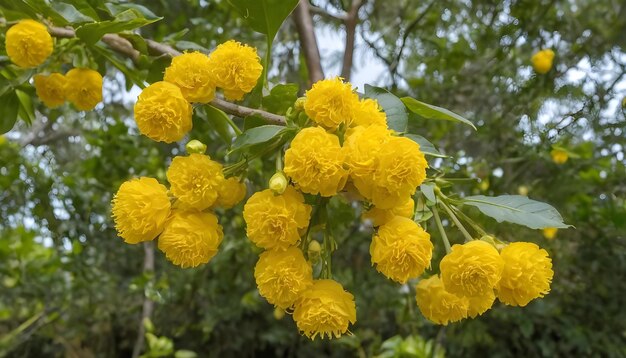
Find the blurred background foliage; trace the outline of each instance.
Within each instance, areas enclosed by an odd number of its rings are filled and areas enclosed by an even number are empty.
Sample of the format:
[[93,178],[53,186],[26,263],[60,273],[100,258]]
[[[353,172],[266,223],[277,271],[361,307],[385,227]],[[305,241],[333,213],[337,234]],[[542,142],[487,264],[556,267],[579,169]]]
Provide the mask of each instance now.
[[[361,356],[397,357],[466,356],[515,357],[626,356],[626,226],[625,113],[621,102],[626,93],[626,4],[619,0],[552,0],[466,1],[368,0],[360,7],[353,74],[371,83],[458,112],[476,123],[477,131],[455,123],[410,118],[411,131],[425,136],[452,159],[430,159],[431,166],[459,178],[473,178],[454,186],[461,194],[522,194],[554,205],[575,229],[561,230],[549,241],[540,232],[511,224],[499,224],[469,208],[465,211],[499,239],[533,241],[546,248],[554,259],[555,277],[550,295],[521,309],[498,305],[481,317],[441,328],[424,320],[414,302],[414,287],[394,285],[371,267],[368,250],[372,229],[359,222],[360,209],[340,197],[332,200],[334,233],[340,248],[334,255],[334,275],[356,298],[359,318],[350,335],[336,341],[311,341],[299,335],[289,315],[282,317],[257,293],[252,272],[259,252],[246,238],[240,206],[219,214],[226,235],[219,254],[207,265],[186,271],[173,266],[157,252],[154,272],[143,270],[144,248],[125,244],[116,236],[110,217],[110,198],[124,180],[139,175],[153,176],[164,182],[168,161],[183,150],[180,144],[158,144],[138,135],[132,119],[133,81],[157,81],[169,59],[151,56],[137,66],[113,53],[68,53],[55,66],[88,60],[106,74],[105,103],[87,114],[65,107],[53,111],[36,102],[36,119],[30,127],[21,122],[0,141],[0,355],[17,356],[116,357],[131,356],[140,329],[144,298],[155,303],[144,356],[264,356]],[[265,38],[245,25],[237,12],[224,0],[151,1],[133,1],[164,18],[138,31],[139,35],[185,49],[211,49],[225,40],[234,39],[258,46],[261,57],[265,54]],[[279,31],[272,50],[271,83],[297,82],[302,93],[310,83],[293,21],[289,18]],[[323,50],[329,33],[344,39],[341,15],[350,9],[350,0],[311,0],[320,45]],[[228,138],[213,122],[195,117],[192,138],[208,143],[211,157],[225,159]],[[253,161],[248,174],[249,193],[262,189],[273,172],[273,160]],[[547,75],[535,75],[529,63],[532,53],[547,46],[556,52],[555,67]],[[328,49],[322,61],[327,77],[340,73],[342,53]],[[572,154],[565,164],[555,164],[549,155],[554,145],[564,148]],[[15,14],[13,1],[1,0],[0,12],[6,19]],[[101,10],[103,0],[67,0],[79,8],[84,3]],[[437,231],[429,230],[437,246],[436,261],[443,254]],[[450,227],[451,241],[462,242],[462,236]],[[110,58],[128,69],[123,74]]]

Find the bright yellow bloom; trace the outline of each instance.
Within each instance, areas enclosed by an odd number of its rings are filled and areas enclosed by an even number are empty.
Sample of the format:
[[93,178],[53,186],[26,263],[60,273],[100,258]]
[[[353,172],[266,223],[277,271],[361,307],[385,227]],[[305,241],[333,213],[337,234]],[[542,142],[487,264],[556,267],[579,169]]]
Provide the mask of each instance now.
[[396,216],[387,223],[383,225],[379,228],[377,233],[373,238],[370,249],[372,265],[376,265],[377,270],[390,279],[403,284],[407,282],[409,278],[419,277],[429,265],[432,257],[433,245],[430,240],[430,235],[412,220],[401,216]]
[[310,90],[306,91],[306,101],[304,104],[305,113],[315,122],[319,125],[330,130],[335,130],[342,123],[348,124],[352,119],[352,109],[359,103],[358,95],[354,92],[350,83],[344,83],[340,77],[322,80],[315,83]]
[[270,189],[255,193],[249,198],[244,207],[243,216],[247,226],[247,237],[258,246],[265,249],[272,249],[285,250],[289,247],[296,244],[300,239],[299,230],[304,229],[308,226],[312,207],[304,203],[303,195],[290,186],[281,195],[277,195]]
[[496,248],[484,241],[479,240],[475,240],[461,245],[453,245],[452,251],[443,258],[440,263],[441,278],[447,290],[451,293],[461,296],[471,297],[484,295],[495,287],[501,277],[504,266],[504,262],[500,256]]
[[356,308],[353,295],[343,289],[341,284],[333,280],[325,279],[320,280],[315,280],[312,287],[302,293],[296,302],[293,314],[293,318],[298,328],[303,334],[312,339],[319,335],[322,339],[328,336],[328,338],[339,337],[348,331],[349,324],[354,324],[356,321]]
[[544,228],[542,231],[545,238],[549,240],[553,240],[555,238],[558,231],[558,228]]
[[569,158],[569,153],[566,151],[562,149],[553,149],[550,154],[554,163],[559,164],[564,164]]
[[550,286],[554,273],[552,269],[552,262],[546,250],[539,248],[535,243],[521,242],[517,242],[510,244],[501,250],[501,256],[505,264],[501,279],[496,288],[496,293],[499,300],[506,304],[514,306],[525,306],[532,300],[536,298],[542,297],[550,292]]
[[416,301],[418,306],[424,317],[433,322],[439,324],[446,325],[451,322],[457,322],[467,317],[469,306],[469,298],[457,296],[445,290],[443,283],[439,277],[435,275],[427,279],[421,280],[416,287]]
[[168,82],[161,81],[154,83],[143,90],[139,96],[134,108],[134,114],[137,125],[141,133],[154,140],[169,143],[181,140],[192,127],[192,108],[182,94],[181,90],[176,86]]
[[225,180],[222,169],[222,165],[211,160],[207,155],[194,153],[187,156],[176,156],[167,171],[167,178],[171,186],[170,190],[177,199],[180,204],[181,208],[203,210],[213,205],[216,201],[218,197],[218,191],[223,185]]
[[376,100],[372,99],[364,99],[354,102],[351,114],[351,119],[350,126],[364,126],[366,127],[372,125],[387,127],[387,120],[385,112],[382,111]]
[[208,56],[202,53],[197,52],[188,52],[173,58],[170,66],[166,68],[163,80],[172,83],[176,85],[180,88],[183,95],[189,102],[194,102],[207,103],[213,100],[215,95],[215,85],[212,73],[212,64]]
[[374,227],[377,227],[385,224],[395,217],[395,216],[399,216],[408,218],[412,218],[414,214],[414,201],[412,198],[408,198],[404,203],[399,206],[395,207],[391,209],[380,209],[375,207],[375,206],[370,209],[362,214],[362,220],[371,220]]
[[60,106],[66,101],[66,80],[65,76],[59,73],[53,73],[47,76],[38,74],[34,76],[34,83],[37,95],[42,102],[49,108],[55,108]]
[[468,315],[469,317],[474,318],[479,315],[481,315],[492,307],[495,300],[495,294],[493,290],[489,290],[484,294],[479,296],[469,297]]
[[170,201],[168,197],[166,187],[158,183],[156,179],[144,177],[136,179],[132,179],[123,183],[118,190],[112,201],[112,214],[118,235],[124,239],[128,244],[136,244],[140,242],[152,240],[161,233],[163,229],[170,212]]
[[268,250],[261,254],[259,260],[256,264],[254,274],[260,295],[267,299],[269,303],[283,309],[290,308],[302,292],[313,285],[312,270],[310,265],[306,260],[300,249],[296,247],[291,247],[284,251]]
[[65,90],[68,99],[77,109],[86,111],[91,110],[99,103],[102,101],[102,93],[103,79],[100,73],[94,70],[86,68],[74,68],[65,75],[67,81]]
[[250,92],[256,85],[258,80],[262,73],[263,69],[255,48],[231,40],[219,45],[211,54],[210,59],[213,79],[215,82],[216,86],[223,89],[225,98],[231,100],[241,100],[245,94]]
[[378,156],[377,154],[382,146],[391,139],[391,132],[384,126],[373,125],[369,127],[358,127],[350,129],[346,132],[346,138],[344,142],[344,147],[346,151],[346,159],[350,172],[350,176],[355,186],[364,197],[363,193],[371,193],[373,176],[378,166]]
[[552,67],[555,54],[551,49],[545,49],[540,51],[539,51],[532,56],[531,60],[533,67],[537,73],[542,74],[549,72]]
[[412,196],[415,192],[417,187],[423,182],[426,177],[426,169],[428,165],[424,156],[420,149],[419,145],[409,138],[392,136],[380,148],[377,154],[377,164],[376,169],[369,181],[370,186],[366,185],[361,192],[362,187],[356,186],[364,197],[369,198],[374,205],[382,209],[388,209],[402,204],[406,197]]
[[6,33],[5,45],[7,54],[11,61],[21,68],[31,68],[39,66],[49,57],[53,50],[53,40],[46,27],[42,24],[34,20],[26,19],[11,27]]
[[222,227],[218,223],[217,217],[213,214],[204,212],[175,210],[172,214],[158,240],[158,248],[165,253],[167,259],[174,264],[183,268],[194,267],[208,263],[216,254],[223,237]]
[[218,195],[216,205],[221,207],[225,209],[229,209],[233,207],[243,200],[246,196],[247,188],[245,184],[234,177],[232,177],[225,180],[219,188]]
[[313,194],[319,194],[326,197],[334,195],[343,189],[348,177],[348,170],[344,168],[345,152],[339,144],[339,139],[336,135],[328,133],[320,127],[310,127],[300,131],[292,141],[290,147],[285,154],[285,164],[284,171],[302,192]]

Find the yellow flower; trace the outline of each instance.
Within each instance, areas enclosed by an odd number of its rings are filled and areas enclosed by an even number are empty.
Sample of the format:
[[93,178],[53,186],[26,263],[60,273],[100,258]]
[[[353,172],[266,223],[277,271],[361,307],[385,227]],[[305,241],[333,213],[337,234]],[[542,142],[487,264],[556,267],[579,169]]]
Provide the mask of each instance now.
[[223,173],[221,164],[211,160],[207,155],[194,153],[187,156],[176,156],[167,171],[167,178],[171,186],[170,190],[177,199],[182,208],[202,210],[212,206],[216,201],[218,197],[218,191],[224,184],[225,180]]
[[452,293],[457,295],[470,297],[483,295],[494,288],[500,279],[504,267],[504,263],[495,247],[485,241],[475,240],[461,245],[453,245],[451,253],[447,254],[440,262],[440,268],[442,280],[447,290]]
[[301,293],[313,284],[312,269],[302,253],[297,247],[290,247],[286,251],[268,250],[261,254],[259,260],[256,264],[254,274],[260,295],[266,298],[269,303],[274,305],[279,308],[286,309],[292,306]]
[[330,130],[335,130],[342,123],[348,124],[352,118],[352,109],[357,105],[359,100],[350,83],[344,83],[340,77],[322,80],[315,83],[310,90],[306,91],[306,101],[304,104],[305,113],[315,122],[319,125]]
[[499,300],[506,304],[514,306],[526,306],[531,300],[541,297],[549,293],[553,276],[552,263],[545,249],[540,249],[535,243],[521,242],[518,242],[510,244],[501,250],[501,256],[505,264],[501,279],[496,288],[496,293]]
[[174,264],[183,268],[194,267],[208,263],[216,254],[223,237],[222,227],[218,223],[217,217],[213,214],[204,212],[174,210],[158,240],[158,248],[165,253],[167,259]]
[[468,317],[474,318],[479,315],[481,315],[492,307],[495,300],[495,294],[493,290],[489,290],[484,294],[479,296],[469,297],[468,300],[469,304],[468,309]]
[[544,228],[542,231],[545,238],[549,240],[553,240],[555,238],[558,231],[558,228]]
[[102,101],[102,93],[103,79],[99,72],[86,68],[74,68],[65,75],[67,81],[65,90],[68,99],[77,109],[86,111],[91,110],[99,103]]
[[290,185],[283,194],[277,195],[270,189],[255,193],[249,198],[244,207],[243,216],[247,226],[247,237],[258,246],[265,249],[272,249],[285,250],[289,247],[296,244],[300,239],[299,230],[304,229],[308,226],[312,207],[304,203],[304,197]]
[[374,227],[377,227],[385,224],[395,217],[395,216],[399,216],[408,218],[412,218],[414,214],[414,201],[412,198],[408,198],[404,203],[399,206],[395,207],[391,209],[380,209],[374,206],[370,209],[362,214],[362,220],[371,220]]
[[221,207],[225,209],[229,209],[233,207],[243,200],[245,197],[247,189],[246,185],[238,180],[237,178],[232,177],[225,180],[219,188],[218,193],[216,204]]
[[140,242],[152,240],[161,233],[170,212],[170,201],[168,197],[166,187],[158,183],[156,179],[144,177],[124,182],[119,188],[112,201],[112,214],[118,235],[124,239],[128,244],[136,244]]
[[370,178],[369,183],[371,185],[365,187],[363,191],[357,186],[364,197],[369,198],[374,205],[382,209],[388,209],[402,204],[406,197],[412,196],[415,192],[417,187],[423,182],[426,177],[426,169],[428,165],[424,156],[420,149],[419,145],[409,138],[392,136],[381,146],[376,154],[377,158],[376,170]]
[[26,19],[13,26],[7,32],[5,41],[7,55],[13,63],[22,68],[31,68],[39,66],[49,57],[53,50],[53,40],[46,27],[42,24],[33,20]]
[[181,140],[192,127],[192,107],[183,96],[181,90],[176,86],[168,82],[161,81],[153,84],[144,89],[138,98],[137,102],[134,107],[134,114],[137,125],[141,133],[154,140],[169,143]]
[[433,246],[430,240],[430,235],[412,220],[401,216],[396,216],[387,223],[381,226],[376,235],[374,235],[370,248],[372,265],[376,265],[377,270],[390,279],[403,284],[407,282],[409,278],[414,278],[422,274],[429,265],[432,257]]
[[344,188],[349,173],[344,167],[345,153],[339,143],[339,139],[336,135],[328,133],[320,127],[310,127],[300,131],[292,141],[290,147],[285,154],[285,164],[284,171],[302,192],[313,194],[319,194],[326,197],[334,195]]
[[550,154],[554,163],[559,164],[564,164],[569,159],[569,155],[568,152],[562,149],[553,149]]
[[356,308],[353,295],[343,289],[342,285],[334,280],[326,279],[315,280],[312,287],[302,293],[296,302],[293,314],[293,318],[298,328],[303,334],[312,339],[319,335],[322,339],[328,336],[328,338],[339,337],[348,331],[349,324],[354,324],[356,321]]
[[542,74],[549,72],[552,67],[555,54],[551,49],[545,49],[540,51],[539,51],[532,56],[531,61],[534,68],[537,73]]
[[258,80],[262,73],[263,69],[255,48],[231,40],[219,45],[211,54],[210,59],[213,79],[217,87],[223,88],[225,98],[231,100],[241,100],[245,94],[251,91],[256,85]]
[[346,151],[346,158],[347,164],[350,170],[350,176],[355,186],[361,194],[366,193],[371,193],[373,176],[378,166],[378,157],[377,153],[384,144],[391,139],[391,132],[384,126],[373,125],[369,127],[358,127],[350,129],[346,132],[346,138],[344,143],[344,147]]
[[445,290],[443,283],[439,277],[435,275],[427,279],[421,280],[416,287],[416,301],[418,306],[424,317],[433,322],[439,324],[446,325],[451,322],[457,322],[468,316],[469,302],[468,298],[457,296]]
[[39,98],[47,107],[52,108],[58,107],[64,103],[66,99],[65,87],[67,82],[65,76],[59,73],[53,73],[47,76],[38,74],[34,76],[34,82],[36,93]]
[[212,74],[212,64],[208,56],[197,51],[195,52],[190,52],[174,57],[170,66],[165,70],[164,81],[172,83],[178,86],[186,100],[193,102],[207,103],[213,100],[215,95],[215,86]]
[[355,126],[364,126],[366,127],[372,125],[387,127],[387,120],[385,112],[381,111],[377,101],[373,99],[363,99],[353,103],[353,106],[351,114],[351,121],[350,125]]

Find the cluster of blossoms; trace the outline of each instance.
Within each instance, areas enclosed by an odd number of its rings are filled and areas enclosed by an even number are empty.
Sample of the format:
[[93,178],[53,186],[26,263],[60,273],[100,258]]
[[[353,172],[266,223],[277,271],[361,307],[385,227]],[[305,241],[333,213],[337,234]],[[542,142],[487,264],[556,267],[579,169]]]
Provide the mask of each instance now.
[[216,88],[221,88],[226,99],[233,100],[240,100],[255,87],[263,69],[255,48],[231,40],[219,45],[209,56],[199,52],[188,52],[173,58],[171,65],[165,71],[163,81],[156,82],[145,88],[139,96],[134,108],[135,121],[141,133],[154,140],[169,143],[181,140],[192,128],[192,103],[207,104],[215,98]]
[[172,263],[183,268],[194,267],[209,262],[216,254],[223,237],[223,232],[213,211],[217,206],[228,210],[240,202],[246,196],[246,186],[234,177],[226,178],[221,164],[212,160],[205,154],[196,152],[185,156],[175,156],[166,174],[170,186],[169,190],[153,178],[142,177],[124,182],[116,193],[112,202],[112,214],[118,234],[126,243],[133,244],[153,240],[158,237],[158,247]]
[[526,242],[517,242],[506,245],[499,251],[488,241],[475,240],[461,245],[453,245],[451,252],[440,261],[440,274],[420,281],[416,288],[416,301],[423,315],[428,319],[436,323],[446,325],[450,322],[455,322],[467,317],[475,317],[482,314],[492,307],[496,297],[505,304],[513,306],[525,306],[533,299],[542,297],[550,291],[550,285],[553,277],[552,264],[547,252],[535,244]]
[[[91,110],[102,101],[102,87],[103,79],[99,72],[86,68],[73,68],[64,75],[60,73],[54,72],[48,75],[37,74],[33,77],[37,96],[48,108],[56,108],[69,101],[79,110]],[[13,63],[22,68],[34,68],[42,65],[53,52],[53,41],[45,25],[30,19],[20,21],[6,32],[6,50],[8,56]]]

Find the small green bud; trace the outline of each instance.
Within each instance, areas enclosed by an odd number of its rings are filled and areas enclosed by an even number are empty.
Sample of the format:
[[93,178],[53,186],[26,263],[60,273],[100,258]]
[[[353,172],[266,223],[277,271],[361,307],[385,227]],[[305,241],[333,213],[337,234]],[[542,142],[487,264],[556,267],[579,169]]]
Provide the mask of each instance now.
[[204,154],[206,152],[207,146],[201,142],[195,139],[190,141],[186,144],[186,150],[188,154],[196,153],[200,154]]
[[313,263],[315,263],[319,260],[321,251],[321,246],[319,242],[315,240],[311,240],[308,246],[308,256],[309,260]]
[[278,307],[276,307],[273,313],[274,318],[277,320],[281,320],[285,315],[285,311],[282,309]]
[[147,317],[145,317],[142,322],[146,333],[153,333],[155,329],[155,328],[151,320]]
[[294,108],[298,111],[304,111],[304,105],[306,101],[306,98],[304,97],[298,97],[294,104]]
[[269,188],[277,194],[283,194],[286,189],[288,184],[288,180],[282,172],[277,172],[270,178],[269,183]]

